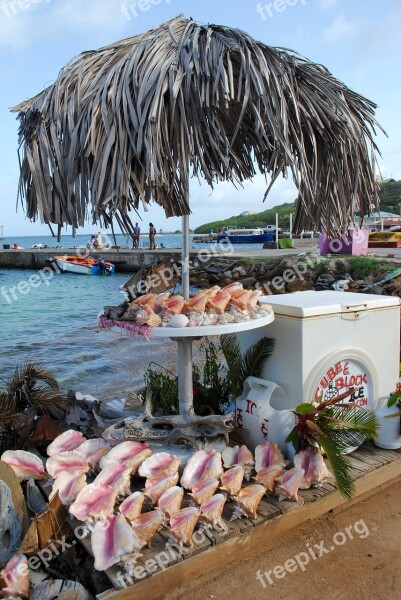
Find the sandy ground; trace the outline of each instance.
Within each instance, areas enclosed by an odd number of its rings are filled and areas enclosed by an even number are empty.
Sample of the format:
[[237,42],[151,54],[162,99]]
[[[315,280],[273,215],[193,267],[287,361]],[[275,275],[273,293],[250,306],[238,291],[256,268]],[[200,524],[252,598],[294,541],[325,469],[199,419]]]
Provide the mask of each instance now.
[[[245,600],[249,599],[294,600],[301,598],[308,600],[393,600],[401,598],[401,482],[361,502],[357,502],[338,512],[331,513],[298,529],[283,540],[281,545],[252,559],[243,561],[227,567],[224,572],[210,573],[164,596],[162,600],[208,600]],[[290,570],[294,570],[294,557],[310,548],[315,550],[316,560],[311,559],[302,572],[297,564],[295,572],[289,572],[279,568],[275,572],[284,576],[279,579],[274,576],[273,569],[286,563]],[[258,571],[269,574],[272,584],[263,576],[264,588],[255,575]],[[299,562],[306,561],[306,557],[302,555]]]

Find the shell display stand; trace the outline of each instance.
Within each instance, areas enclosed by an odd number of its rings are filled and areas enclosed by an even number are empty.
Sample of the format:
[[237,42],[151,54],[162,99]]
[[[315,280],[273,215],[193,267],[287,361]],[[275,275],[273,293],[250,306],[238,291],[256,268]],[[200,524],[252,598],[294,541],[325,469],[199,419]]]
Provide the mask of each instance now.
[[221,325],[201,326],[191,327],[175,328],[170,326],[154,328],[150,336],[152,338],[169,338],[177,343],[177,366],[179,387],[178,389],[180,414],[186,414],[192,411],[193,401],[192,358],[192,345],[194,341],[206,336],[219,336],[230,333],[237,333],[264,328],[274,321],[274,316],[273,312],[269,312],[266,316],[237,323],[233,323]]

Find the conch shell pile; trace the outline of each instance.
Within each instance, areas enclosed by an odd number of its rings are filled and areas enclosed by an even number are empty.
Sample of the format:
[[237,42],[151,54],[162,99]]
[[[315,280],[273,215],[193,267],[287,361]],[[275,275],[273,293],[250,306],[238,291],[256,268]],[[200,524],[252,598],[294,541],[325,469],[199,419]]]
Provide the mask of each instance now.
[[259,304],[259,299],[261,295],[261,290],[245,290],[240,282],[235,282],[222,288],[216,285],[209,289],[200,290],[186,301],[180,294],[173,295],[169,292],[164,292],[160,294],[148,293],[139,297],[129,304],[128,308],[120,319],[127,321],[134,321],[139,325],[146,325],[151,327],[168,326],[172,317],[180,316],[187,316],[189,320],[174,320],[174,327],[196,326],[233,323],[261,317],[272,311],[271,305]]

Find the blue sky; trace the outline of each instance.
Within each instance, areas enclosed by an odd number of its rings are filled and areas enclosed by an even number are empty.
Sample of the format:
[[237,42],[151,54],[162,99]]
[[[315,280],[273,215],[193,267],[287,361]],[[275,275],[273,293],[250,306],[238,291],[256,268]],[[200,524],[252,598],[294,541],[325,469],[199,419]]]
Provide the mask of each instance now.
[[[5,226],[7,235],[48,235],[48,226],[28,222],[20,205],[16,213],[16,204],[18,177],[17,140],[18,122],[8,108],[34,95],[55,80],[61,66],[77,54],[144,31],[181,13],[203,23],[217,23],[242,28],[256,38],[270,45],[290,48],[325,66],[350,87],[379,104],[377,118],[390,136],[378,135],[377,142],[382,152],[379,162],[383,177],[401,178],[401,34],[401,0],[300,0],[264,0],[257,5],[256,0],[186,0],[99,0],[0,0],[0,81],[2,87],[0,97],[0,223]],[[294,199],[296,194],[292,181],[278,180],[264,205],[262,199],[266,185],[263,177],[258,176],[238,191],[230,184],[219,184],[212,193],[209,187],[194,182],[191,188],[191,227],[249,210],[259,210]],[[180,219],[166,219],[161,208],[153,207],[143,217],[146,224],[151,220],[159,229],[174,230],[180,227]],[[93,227],[89,224],[83,231],[92,231]]]

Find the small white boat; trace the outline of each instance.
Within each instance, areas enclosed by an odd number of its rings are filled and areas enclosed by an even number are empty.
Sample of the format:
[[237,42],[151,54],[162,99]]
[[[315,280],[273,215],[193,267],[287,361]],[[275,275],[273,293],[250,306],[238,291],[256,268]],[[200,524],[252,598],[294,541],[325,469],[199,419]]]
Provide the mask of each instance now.
[[58,256],[54,257],[54,261],[57,265],[60,271],[70,273],[87,275],[91,275],[114,274],[115,270],[115,265],[102,259],[95,259],[90,257],[86,258],[81,258],[76,256],[66,255],[64,256]]

